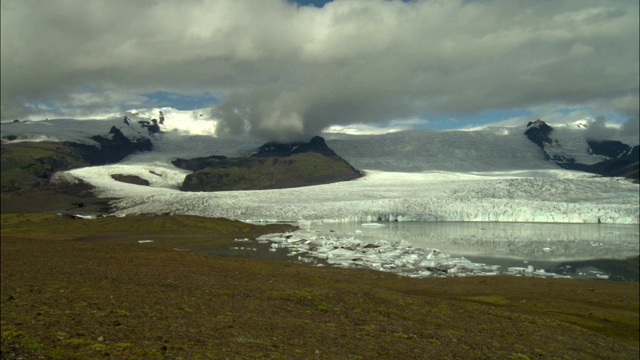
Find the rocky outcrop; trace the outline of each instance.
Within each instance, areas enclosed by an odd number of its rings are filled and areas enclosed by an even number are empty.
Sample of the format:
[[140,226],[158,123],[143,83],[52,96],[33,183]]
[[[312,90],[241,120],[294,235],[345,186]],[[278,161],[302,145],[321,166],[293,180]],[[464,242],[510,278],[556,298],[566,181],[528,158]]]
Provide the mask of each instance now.
[[213,155],[208,157],[195,158],[191,159],[177,159],[172,161],[173,165],[179,168],[192,171],[198,171],[209,167],[213,167],[217,166],[222,162],[228,158],[224,156]]
[[587,140],[587,144],[590,146],[588,150],[590,154],[605,156],[609,158],[616,158],[627,155],[631,154],[632,147],[619,141],[606,140],[602,141],[591,140]]
[[92,165],[99,165],[119,162],[127,156],[136,152],[151,151],[153,147],[152,142],[148,138],[130,139],[123,134],[117,127],[112,126],[109,132],[110,136],[96,135],[90,138],[99,144],[99,149],[94,146],[72,142],[65,142],[64,144],[70,147],[77,149],[81,152],[84,159]]
[[301,142],[284,144],[273,142],[267,143],[258,148],[252,156],[257,157],[286,157],[297,154],[313,152],[326,156],[337,156],[335,152],[328,147],[324,139],[319,136],[315,136],[308,142]]
[[553,128],[540,119],[533,122],[529,122],[527,125],[527,129],[524,134],[526,135],[528,139],[540,147],[544,151],[545,144],[551,144],[554,142],[549,135],[553,132]]
[[287,144],[267,143],[256,150],[252,155],[238,158],[229,158],[218,156],[186,160],[181,158],[172,162],[175,166],[194,171],[194,173],[187,175],[182,185],[181,189],[185,191],[218,191],[272,189],[297,187],[324,184],[355,179],[363,175],[329,148],[321,137],[314,137],[309,143],[291,143]]
[[583,171],[594,173],[604,176],[623,177],[634,180],[636,182],[640,182],[640,146],[635,146],[627,153],[618,157],[608,159],[593,165],[586,166]]

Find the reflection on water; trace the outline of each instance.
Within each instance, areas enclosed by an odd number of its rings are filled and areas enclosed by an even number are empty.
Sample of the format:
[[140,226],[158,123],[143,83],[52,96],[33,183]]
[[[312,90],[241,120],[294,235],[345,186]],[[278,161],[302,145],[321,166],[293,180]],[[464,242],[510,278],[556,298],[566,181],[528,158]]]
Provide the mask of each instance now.
[[320,225],[312,225],[311,229],[319,231],[322,235],[351,236],[364,241],[373,241],[383,239],[389,241],[405,240],[415,247],[430,249],[435,248],[457,257],[464,257],[474,262],[498,265],[503,269],[514,266],[531,266],[548,271],[575,277],[597,278],[603,274],[614,280],[638,281],[639,225],[585,224],[530,223],[429,222],[395,222],[376,225],[356,223],[340,223]]
[[324,233],[342,236],[353,236],[361,240],[382,239],[391,241],[406,240],[415,247],[426,248],[436,248],[457,256],[503,257],[527,260],[552,260],[557,261],[605,258],[620,259],[638,255],[639,249],[638,239],[639,233],[638,226],[634,225],[518,223],[431,222],[395,222],[381,224],[384,226],[369,226],[358,223],[340,223],[311,227]]

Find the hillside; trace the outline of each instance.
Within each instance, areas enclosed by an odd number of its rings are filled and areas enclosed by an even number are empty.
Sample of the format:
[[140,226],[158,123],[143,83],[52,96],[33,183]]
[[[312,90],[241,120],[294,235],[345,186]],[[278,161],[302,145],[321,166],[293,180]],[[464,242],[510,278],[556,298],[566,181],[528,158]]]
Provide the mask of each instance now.
[[[116,127],[112,127],[108,135],[95,135],[90,138],[94,143],[90,144],[67,141],[60,142],[50,141],[33,141],[3,142],[0,152],[1,156],[1,169],[2,179],[0,191],[4,192],[25,191],[37,187],[47,186],[52,175],[56,172],[91,166],[117,163],[132,153],[152,150],[152,144],[148,139],[142,140],[132,140],[127,137]],[[8,138],[15,140],[13,136]]]
[[348,163],[332,151],[321,137],[314,137],[310,142],[287,144],[268,143],[262,146],[252,155],[235,158],[227,158],[223,156],[213,156],[189,160],[179,159],[172,162],[175,166],[195,172],[186,176],[180,190],[189,191],[218,191],[241,190],[278,189],[324,184],[355,179],[362,176],[361,172],[355,169]]

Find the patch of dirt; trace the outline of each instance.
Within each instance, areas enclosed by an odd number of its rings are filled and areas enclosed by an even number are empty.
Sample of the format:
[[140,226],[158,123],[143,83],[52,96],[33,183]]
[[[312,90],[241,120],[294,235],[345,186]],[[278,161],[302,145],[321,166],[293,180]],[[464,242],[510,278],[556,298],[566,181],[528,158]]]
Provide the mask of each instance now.
[[150,182],[137,176],[133,175],[117,174],[110,175],[114,180],[126,183],[137,185],[149,186]]

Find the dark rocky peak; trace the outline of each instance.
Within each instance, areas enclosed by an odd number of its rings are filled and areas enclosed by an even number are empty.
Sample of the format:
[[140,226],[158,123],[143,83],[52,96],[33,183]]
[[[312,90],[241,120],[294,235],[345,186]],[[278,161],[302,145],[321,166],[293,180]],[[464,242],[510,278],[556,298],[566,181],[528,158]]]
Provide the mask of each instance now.
[[135,152],[152,151],[153,145],[149,139],[130,139],[123,134],[121,130],[114,126],[112,126],[109,132],[110,136],[96,135],[90,138],[100,145],[98,149],[94,146],[72,142],[63,142],[64,144],[79,150],[83,151],[85,160],[94,165],[99,165],[119,162],[127,156]]
[[553,130],[552,129],[544,120],[538,119],[536,120],[531,122],[531,121],[527,123],[527,128],[532,128],[530,127],[536,128]]
[[625,155],[629,155],[632,149],[630,146],[619,141],[607,140],[601,141],[591,140],[587,140],[589,147],[589,153],[592,154],[605,156],[609,158],[617,158]]
[[528,137],[529,140],[533,142],[537,145],[544,150],[544,144],[552,144],[553,140],[548,136],[553,132],[553,128],[543,121],[539,119],[532,122],[527,123],[527,129],[524,134]]
[[[112,138],[111,141],[116,142],[121,144],[125,144],[131,142],[122,132],[120,129],[115,126],[112,126],[108,134],[112,134]],[[100,136],[94,136],[94,140],[95,140],[101,143],[104,138]]]
[[263,145],[256,150],[252,157],[279,157],[288,156],[301,153],[314,152],[327,156],[336,156],[335,152],[328,147],[323,137],[315,136],[308,142],[282,143],[270,142]]
[[183,159],[179,158],[170,162],[176,167],[192,171],[198,171],[204,169],[208,167],[214,167],[228,159],[224,156],[215,155],[211,155],[213,156],[195,158],[191,159]]

